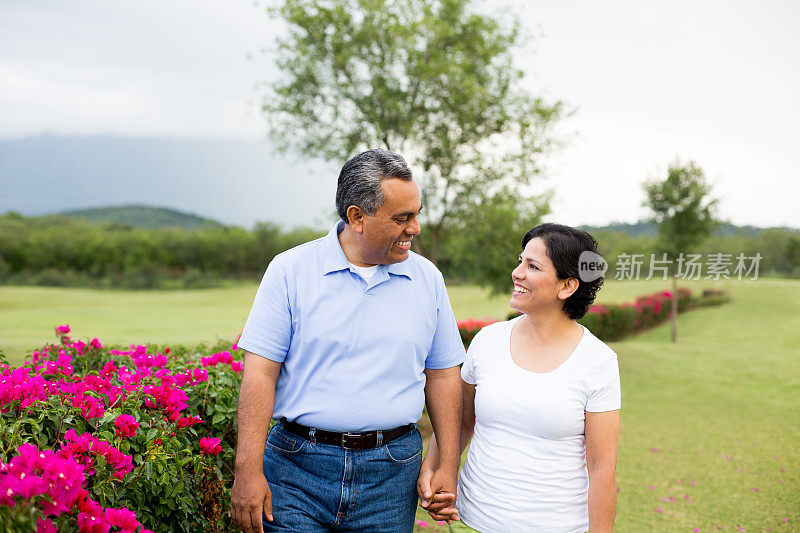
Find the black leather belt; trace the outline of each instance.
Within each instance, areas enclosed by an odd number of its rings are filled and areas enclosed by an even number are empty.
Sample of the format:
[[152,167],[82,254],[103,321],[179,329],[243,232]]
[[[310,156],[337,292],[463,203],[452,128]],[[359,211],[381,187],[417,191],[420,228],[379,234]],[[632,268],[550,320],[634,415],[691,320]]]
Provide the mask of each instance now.
[[313,440],[319,443],[339,446],[345,449],[366,449],[378,447],[378,433],[382,434],[382,445],[390,442],[414,429],[414,423],[390,429],[364,432],[336,432],[311,428],[282,418],[280,422],[284,429],[304,439],[311,439],[310,430],[314,429]]

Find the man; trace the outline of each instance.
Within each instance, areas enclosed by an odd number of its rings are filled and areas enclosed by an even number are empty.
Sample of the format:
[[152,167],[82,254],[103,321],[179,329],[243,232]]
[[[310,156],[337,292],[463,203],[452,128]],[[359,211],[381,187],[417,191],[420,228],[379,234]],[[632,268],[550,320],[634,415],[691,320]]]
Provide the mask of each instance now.
[[[432,478],[431,490],[455,494],[459,456],[461,401],[459,365],[465,356],[441,274],[432,263],[410,251],[412,239],[419,234],[420,193],[411,172],[401,155],[375,148],[351,158],[340,171],[335,201],[341,219],[327,236],[280,253],[268,266],[238,346],[245,350],[245,367],[239,396],[238,441],[231,510],[234,521],[244,532],[275,531],[412,531],[416,506],[415,486],[422,458],[422,440],[415,425],[426,403],[441,452],[440,466]],[[281,420],[268,433],[269,419]]]

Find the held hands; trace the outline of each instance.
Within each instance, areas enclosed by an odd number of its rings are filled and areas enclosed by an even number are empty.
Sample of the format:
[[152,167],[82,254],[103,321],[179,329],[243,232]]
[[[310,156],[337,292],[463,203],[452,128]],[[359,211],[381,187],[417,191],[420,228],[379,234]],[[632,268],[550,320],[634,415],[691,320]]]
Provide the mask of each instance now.
[[457,473],[448,472],[442,469],[434,470],[430,466],[423,463],[417,482],[417,490],[421,506],[428,511],[431,517],[437,521],[445,521],[449,524],[454,520],[460,520],[457,509],[455,507]]
[[231,513],[234,524],[245,533],[263,533],[262,519],[265,515],[268,521],[273,522],[271,495],[271,491],[264,475],[259,471],[252,475],[244,474],[237,472],[234,479],[231,496]]

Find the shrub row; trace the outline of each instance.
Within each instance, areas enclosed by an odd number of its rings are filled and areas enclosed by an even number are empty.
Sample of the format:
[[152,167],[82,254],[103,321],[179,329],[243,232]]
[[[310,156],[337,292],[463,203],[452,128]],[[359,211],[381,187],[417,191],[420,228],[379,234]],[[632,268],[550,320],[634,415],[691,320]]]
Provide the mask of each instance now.
[[138,229],[116,223],[94,224],[86,221],[55,216],[27,217],[14,213],[0,214],[0,284],[25,284],[61,286],[119,287],[140,289],[159,288],[199,288],[218,285],[232,279],[258,280],[269,262],[275,255],[298,244],[314,239],[323,233],[307,229],[285,231],[275,224],[259,223],[251,230],[235,227],[212,227],[194,230],[176,228]]
[[[617,341],[627,336],[653,327],[667,320],[671,314],[672,294],[669,290],[639,297],[635,301],[618,304],[600,304],[592,306],[587,314],[578,321],[586,327],[596,336],[604,341]],[[682,313],[696,308],[723,304],[729,301],[728,295],[722,290],[706,289],[698,296],[693,296],[690,290],[685,288],[678,288],[678,312]],[[496,321],[472,319],[458,322],[459,333],[466,347],[481,328]],[[508,320],[517,317],[520,313],[514,312],[508,315]]]

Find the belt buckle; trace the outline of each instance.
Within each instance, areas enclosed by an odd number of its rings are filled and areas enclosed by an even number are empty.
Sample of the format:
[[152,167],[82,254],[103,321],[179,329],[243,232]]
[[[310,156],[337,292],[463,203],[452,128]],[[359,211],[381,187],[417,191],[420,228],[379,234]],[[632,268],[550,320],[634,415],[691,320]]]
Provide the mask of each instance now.
[[[362,439],[366,436],[361,433],[342,433],[340,441],[340,446],[344,449],[361,449],[356,447],[350,446],[348,444],[348,439]],[[356,443],[351,441],[351,445]]]

